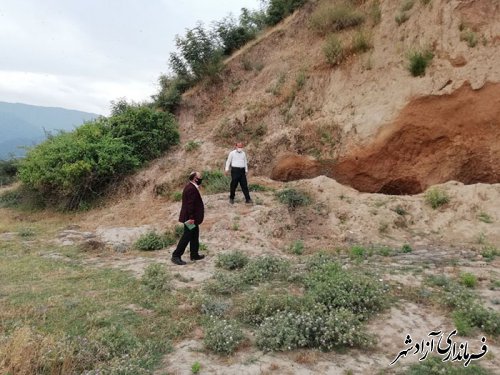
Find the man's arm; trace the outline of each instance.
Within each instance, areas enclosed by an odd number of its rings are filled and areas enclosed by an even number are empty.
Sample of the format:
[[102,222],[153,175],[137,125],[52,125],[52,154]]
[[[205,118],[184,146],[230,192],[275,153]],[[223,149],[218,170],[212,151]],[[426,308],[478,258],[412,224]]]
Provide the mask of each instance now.
[[232,152],[230,152],[227,159],[225,167],[225,173],[229,172],[231,166],[232,158]]
[[194,223],[195,215],[195,195],[193,190],[191,189],[196,188],[193,186],[188,187],[186,193],[186,201],[187,213],[189,220],[193,220],[193,224]]
[[246,153],[244,153],[244,158],[245,168],[245,172],[248,173],[248,163]]

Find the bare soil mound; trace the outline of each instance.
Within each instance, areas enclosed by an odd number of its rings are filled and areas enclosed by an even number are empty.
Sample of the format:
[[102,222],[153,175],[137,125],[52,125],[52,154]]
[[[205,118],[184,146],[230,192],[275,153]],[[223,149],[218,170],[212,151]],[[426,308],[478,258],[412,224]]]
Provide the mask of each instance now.
[[490,84],[474,91],[467,83],[450,95],[433,95],[421,97],[410,101],[400,113],[393,124],[384,128],[370,145],[353,150],[338,162],[320,162],[296,156],[281,158],[272,170],[271,178],[284,181],[302,178],[309,178],[317,172],[334,178],[339,182],[353,187],[362,192],[374,192],[397,195],[402,194],[417,194],[432,185],[452,180],[456,180],[466,184],[500,182],[500,145],[498,141],[500,134],[500,84]]

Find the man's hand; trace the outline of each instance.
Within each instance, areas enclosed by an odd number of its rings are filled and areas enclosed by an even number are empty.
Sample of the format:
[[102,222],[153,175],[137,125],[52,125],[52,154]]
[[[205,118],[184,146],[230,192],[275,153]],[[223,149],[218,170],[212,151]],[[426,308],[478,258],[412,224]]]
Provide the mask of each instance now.
[[190,219],[186,222],[189,224],[194,224],[195,223],[194,219]]
[[224,174],[227,176],[229,172],[226,170],[225,169]]

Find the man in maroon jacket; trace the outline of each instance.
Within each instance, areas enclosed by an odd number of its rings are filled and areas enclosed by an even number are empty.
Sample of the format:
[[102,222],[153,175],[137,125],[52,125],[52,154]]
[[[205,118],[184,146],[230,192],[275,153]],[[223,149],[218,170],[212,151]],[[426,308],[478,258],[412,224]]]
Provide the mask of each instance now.
[[198,172],[192,172],[189,176],[189,181],[184,187],[182,195],[182,202],[179,220],[180,222],[184,223],[184,232],[173,254],[171,259],[174,264],[181,265],[187,264],[181,258],[189,242],[190,245],[190,260],[202,260],[205,256],[199,254],[199,225],[203,222],[204,216],[204,205],[199,191],[199,187],[202,182],[202,175]]

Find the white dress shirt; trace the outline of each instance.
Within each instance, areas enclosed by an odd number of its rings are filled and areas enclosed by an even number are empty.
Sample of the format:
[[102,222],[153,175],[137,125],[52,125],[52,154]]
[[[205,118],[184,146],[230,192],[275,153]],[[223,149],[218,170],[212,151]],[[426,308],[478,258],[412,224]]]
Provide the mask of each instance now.
[[245,168],[245,172],[248,172],[248,166],[247,159],[246,155],[244,151],[239,152],[236,150],[232,150],[229,154],[226,162],[225,171],[229,171],[231,167],[240,168]]

